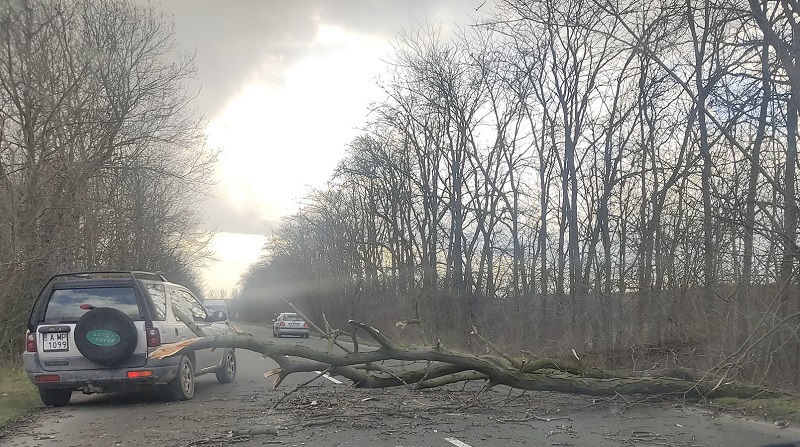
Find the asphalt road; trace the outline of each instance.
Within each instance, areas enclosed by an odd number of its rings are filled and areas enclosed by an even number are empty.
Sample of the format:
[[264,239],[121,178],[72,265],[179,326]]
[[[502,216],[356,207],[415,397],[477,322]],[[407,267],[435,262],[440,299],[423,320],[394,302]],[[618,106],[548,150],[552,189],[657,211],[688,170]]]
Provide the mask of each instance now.
[[[478,383],[425,391],[353,389],[335,378],[320,378],[295,393],[285,394],[316,375],[308,372],[291,376],[276,390],[271,390],[271,381],[262,375],[278,365],[250,351],[237,350],[238,372],[236,383],[220,385],[212,374],[197,378],[195,398],[186,402],[169,402],[157,391],[130,394],[74,395],[70,406],[58,409],[50,408],[0,434],[0,445],[13,447],[126,446],[259,446],[275,444],[289,446],[487,447],[521,445],[544,446],[722,446],[745,447],[800,440],[800,432],[792,427],[781,429],[769,422],[738,419],[675,403],[614,399],[603,399],[548,393],[523,393],[499,387],[483,393]],[[324,350],[327,344],[317,339],[283,338],[280,343],[298,343]],[[239,324],[247,332],[272,340],[270,328]],[[272,407],[285,396],[273,412]]]

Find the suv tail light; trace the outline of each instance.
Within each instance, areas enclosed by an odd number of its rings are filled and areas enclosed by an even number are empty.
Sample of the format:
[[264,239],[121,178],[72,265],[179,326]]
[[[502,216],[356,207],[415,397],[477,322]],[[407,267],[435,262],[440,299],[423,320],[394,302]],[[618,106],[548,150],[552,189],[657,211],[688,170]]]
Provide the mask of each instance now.
[[309,327],[307,322],[304,322],[303,326],[305,327],[303,328],[307,328]]
[[161,345],[160,331],[156,328],[149,328],[146,330],[147,344],[148,347],[156,347]]
[[46,382],[59,382],[61,377],[57,374],[39,374],[34,377],[35,382],[39,383]]
[[37,340],[36,333],[34,332],[29,332],[26,336],[26,351],[29,352],[37,352]]
[[284,327],[285,325],[285,324],[283,321],[279,323],[279,326]]

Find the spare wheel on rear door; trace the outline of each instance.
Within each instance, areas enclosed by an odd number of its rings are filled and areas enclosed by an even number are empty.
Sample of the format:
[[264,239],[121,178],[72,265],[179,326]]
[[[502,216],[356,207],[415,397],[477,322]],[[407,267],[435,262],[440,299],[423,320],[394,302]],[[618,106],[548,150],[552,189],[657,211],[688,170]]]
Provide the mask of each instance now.
[[137,331],[133,321],[128,315],[116,309],[103,307],[92,309],[81,317],[76,324],[74,336],[76,346],[83,356],[96,363],[106,366],[116,365],[128,359],[135,350],[137,342]]

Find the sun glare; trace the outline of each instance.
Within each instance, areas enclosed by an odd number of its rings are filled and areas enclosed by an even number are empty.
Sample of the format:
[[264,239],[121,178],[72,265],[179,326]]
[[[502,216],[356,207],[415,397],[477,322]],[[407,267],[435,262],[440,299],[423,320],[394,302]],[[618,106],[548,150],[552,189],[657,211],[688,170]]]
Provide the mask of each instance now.
[[206,283],[208,290],[221,289],[229,289],[234,288],[241,274],[261,256],[261,251],[266,241],[266,237],[262,235],[220,232],[212,238],[210,247],[215,254],[215,260],[208,264],[205,274]]
[[[274,67],[263,67],[262,71],[253,74],[237,96],[229,100],[222,113],[212,118],[207,129],[209,145],[222,150],[218,167],[218,178],[224,198],[240,209],[259,210],[263,219],[274,220],[297,211],[299,201],[314,188],[322,187],[344,155],[347,146],[366,122],[369,102],[380,99],[374,80],[382,68],[380,60],[388,50],[388,45],[338,27],[320,24],[315,41],[308,49],[308,55],[293,66],[281,69],[285,76],[279,86],[275,81]],[[219,274],[208,272],[207,279],[210,288],[230,288],[238,279],[238,274],[218,282]],[[252,259],[243,253],[238,259]]]

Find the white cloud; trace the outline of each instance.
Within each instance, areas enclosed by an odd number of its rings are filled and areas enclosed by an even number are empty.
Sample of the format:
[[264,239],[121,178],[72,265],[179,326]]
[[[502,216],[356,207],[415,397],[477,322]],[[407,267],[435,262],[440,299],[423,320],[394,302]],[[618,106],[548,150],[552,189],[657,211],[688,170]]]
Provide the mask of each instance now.
[[[218,169],[220,200],[230,203],[230,208],[240,210],[226,215],[229,220],[242,219],[273,222],[298,210],[298,203],[312,188],[323,186],[344,154],[345,149],[366,122],[369,103],[377,98],[380,92],[373,81],[382,69],[381,57],[385,55],[388,46],[336,26],[322,25],[309,49],[310,54],[288,70],[283,85],[277,86],[270,82],[269,67],[264,67],[263,76],[255,74],[237,96],[229,100],[223,111],[211,120],[207,130],[210,146],[222,149]],[[231,288],[239,278],[233,273],[236,268],[243,269],[256,258],[244,252],[238,257],[234,252],[243,245],[232,242],[230,233],[223,233],[225,244],[212,247],[219,255],[220,260],[206,270],[206,280],[211,288]],[[245,223],[225,221],[225,216],[218,216],[220,229],[243,227]],[[217,248],[229,250],[228,255],[222,256]]]
[[223,111],[211,120],[208,131],[210,145],[221,149],[219,176],[228,198],[239,206],[263,210],[263,218],[272,220],[297,210],[297,202],[313,187],[321,187],[330,176],[335,166],[343,157],[346,146],[358,133],[357,128],[366,123],[369,102],[376,99],[380,93],[373,81],[382,69],[380,59],[389,47],[338,27],[323,24],[310,48],[310,54],[288,70],[285,83],[279,86],[271,85],[269,76],[254,76],[235,98],[231,99]]
[[[203,85],[197,100],[211,119],[207,128],[209,145],[221,151],[216,177],[219,183],[215,188],[215,196],[205,206],[210,228],[225,232],[215,237],[213,247],[219,259],[205,270],[204,275],[209,288],[233,288],[248,265],[257,259],[265,237],[250,233],[267,234],[281,217],[296,212],[300,202],[312,188],[322,187],[344,155],[347,146],[366,122],[370,102],[384,99],[374,80],[385,71],[384,60],[390,55],[392,38],[399,29],[413,27],[428,20],[440,19],[448,30],[455,21],[468,22],[467,16],[484,0],[411,0],[400,2],[385,0],[373,2],[312,0],[308,1],[244,0],[221,2],[210,0],[172,0],[161,3],[164,10],[174,16],[179,40],[184,48],[196,51],[199,77]],[[217,32],[208,32],[211,25]]]

